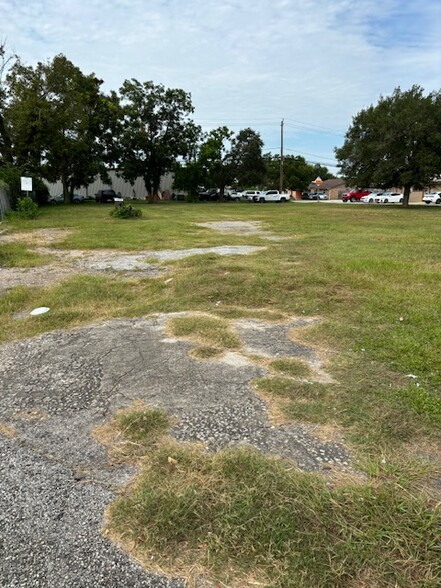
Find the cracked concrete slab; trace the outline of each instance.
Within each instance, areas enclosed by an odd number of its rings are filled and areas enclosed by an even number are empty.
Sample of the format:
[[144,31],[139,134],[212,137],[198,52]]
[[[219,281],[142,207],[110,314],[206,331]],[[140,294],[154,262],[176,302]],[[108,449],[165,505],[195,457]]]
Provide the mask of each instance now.
[[[166,272],[167,268],[161,267],[159,263],[178,260],[197,255],[214,254],[223,256],[248,255],[265,249],[264,247],[252,246],[216,246],[218,247],[195,248],[179,250],[146,251],[134,253],[109,250],[91,251],[69,250],[69,251],[53,249],[42,247],[37,248],[38,252],[55,256],[60,260],[58,265],[48,265],[26,268],[0,268],[0,284],[3,291],[13,287],[22,285],[31,286],[45,286],[79,274],[100,274],[116,272],[127,277],[141,275],[154,277]],[[156,259],[158,263],[151,262]]]
[[[323,441],[313,436],[311,427],[299,425],[274,426],[269,422],[266,405],[253,391],[251,379],[268,374],[265,368],[249,362],[239,353],[227,354],[219,360],[199,361],[191,358],[192,343],[167,337],[166,325],[170,315],[158,315],[149,318],[111,321],[69,331],[58,331],[0,347],[0,421],[16,433],[10,437],[1,436],[0,513],[0,548],[6,557],[0,558],[0,582],[9,587],[31,585],[37,587],[66,588],[72,585],[109,588],[136,586],[180,586],[179,580],[170,580],[144,572],[99,534],[104,508],[114,498],[116,489],[133,475],[131,467],[112,464],[105,448],[95,440],[92,434],[95,427],[109,421],[117,409],[127,407],[137,400],[164,410],[177,419],[171,434],[179,441],[200,441],[211,451],[245,443],[267,453],[285,456],[307,471],[320,471],[331,466],[350,467],[350,455],[340,443]],[[307,322],[294,320],[284,324],[271,324],[258,321],[236,321],[236,328],[247,348],[274,357],[293,356],[314,358],[314,351],[289,340],[289,329]],[[78,577],[73,571],[78,564]]]

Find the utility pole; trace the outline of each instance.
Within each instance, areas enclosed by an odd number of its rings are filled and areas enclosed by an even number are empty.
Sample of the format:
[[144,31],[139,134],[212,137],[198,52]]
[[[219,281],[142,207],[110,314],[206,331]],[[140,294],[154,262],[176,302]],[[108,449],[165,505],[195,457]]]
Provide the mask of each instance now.
[[283,135],[284,121],[282,118],[281,125],[281,137],[280,158],[280,171],[279,192],[283,192],[284,177],[283,176],[284,172],[283,171],[283,166],[284,162],[283,157]]

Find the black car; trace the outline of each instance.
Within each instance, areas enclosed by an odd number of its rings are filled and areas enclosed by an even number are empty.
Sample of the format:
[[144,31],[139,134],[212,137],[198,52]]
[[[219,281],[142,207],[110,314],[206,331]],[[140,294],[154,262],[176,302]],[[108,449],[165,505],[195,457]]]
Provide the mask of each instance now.
[[117,197],[118,199],[118,196],[113,189],[106,189],[104,190],[100,190],[96,193],[95,197],[95,201],[98,203],[114,202]]
[[214,188],[213,189],[209,189],[201,192],[199,192],[199,200],[204,201],[215,201],[219,200],[220,196],[219,190],[218,190]]

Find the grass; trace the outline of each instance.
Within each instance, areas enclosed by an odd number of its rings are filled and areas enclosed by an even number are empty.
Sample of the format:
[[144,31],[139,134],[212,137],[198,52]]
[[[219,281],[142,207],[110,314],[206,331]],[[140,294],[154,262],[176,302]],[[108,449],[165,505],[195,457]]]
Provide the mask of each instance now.
[[[169,442],[148,453],[147,461],[135,487],[131,487],[110,507],[108,531],[124,546],[128,547],[142,561],[156,561],[171,574],[183,575],[196,582],[195,575],[207,576],[214,582],[226,582],[230,587],[259,585],[276,588],[366,586],[435,587],[441,579],[441,565],[439,535],[441,528],[441,511],[424,496],[416,496],[390,481],[334,489],[318,476],[302,473],[283,460],[268,457],[248,448],[226,450],[210,456],[199,449],[184,447]],[[200,563],[195,572],[195,559]]]
[[[438,463],[441,422],[441,308],[439,296],[441,281],[441,210],[427,207],[377,207],[295,203],[283,207],[209,203],[200,204],[168,203],[153,206],[141,203],[143,218],[127,222],[109,217],[109,207],[89,204],[46,208],[35,221],[12,220],[6,228],[20,233],[52,228],[69,229],[51,246],[61,249],[144,251],[244,244],[266,246],[266,250],[253,255],[224,257],[212,254],[191,257],[166,264],[168,274],[154,278],[78,275],[44,288],[15,287],[0,296],[0,341],[12,341],[60,328],[69,328],[115,317],[135,317],[157,312],[192,312],[196,314],[174,318],[169,327],[175,335],[198,342],[192,354],[202,360],[214,358],[227,349],[241,350],[229,321],[240,318],[283,320],[295,315],[322,319],[302,331],[302,342],[326,351],[334,384],[309,383],[313,376],[305,363],[284,358],[270,363],[270,376],[255,381],[256,390],[289,421],[338,428],[354,452],[368,482],[334,488],[318,477],[301,473],[282,460],[269,459],[245,449],[210,455],[163,441],[165,422],[160,426],[161,434],[146,446],[135,435],[144,435],[144,424],[156,420],[150,416],[117,425],[129,445],[146,458],[145,470],[111,511],[110,524],[115,535],[136,545],[136,554],[147,562],[151,552],[172,569],[183,569],[198,560],[210,575],[243,587],[249,579],[270,586],[328,587],[439,586],[441,581],[439,545],[440,527],[439,510],[427,495]],[[258,235],[225,235],[200,226],[196,223],[234,219],[260,221],[265,231],[288,239],[271,243]],[[32,243],[1,244],[1,267],[31,267],[47,261]],[[15,320],[16,315],[43,305],[52,308],[46,315]]]
[[53,257],[47,254],[43,255],[29,250],[24,244],[18,243],[10,243],[3,243],[0,249],[0,267],[13,268],[13,267],[24,268],[34,267],[48,264],[53,261]]
[[174,318],[169,321],[169,328],[174,336],[188,338],[195,340],[201,344],[201,349],[198,354],[208,356],[215,355],[214,350],[232,349],[236,349],[240,347],[240,340],[238,336],[232,332],[227,321],[215,317],[199,316],[191,316],[187,317],[180,317]]

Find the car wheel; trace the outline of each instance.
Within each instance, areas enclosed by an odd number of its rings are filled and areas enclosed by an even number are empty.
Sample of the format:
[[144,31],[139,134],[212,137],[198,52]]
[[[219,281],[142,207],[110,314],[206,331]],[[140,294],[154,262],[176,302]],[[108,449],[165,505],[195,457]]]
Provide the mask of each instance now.
[[258,199],[258,202],[263,203],[265,203],[265,198],[262,197]]
[[374,201],[373,198],[370,198],[368,202],[371,203],[375,202]]
[[402,203],[403,201],[402,197],[399,201],[399,203]]
[[389,202],[387,198],[385,199],[384,200],[384,201],[382,202],[387,203]]
[[238,198],[233,199],[236,201],[234,202],[240,202],[240,200],[242,199]]
[[283,203],[287,202],[286,198],[282,197],[280,200],[281,203]]
[[441,204],[441,199],[437,199],[435,203],[437,204]]
[[356,201],[355,197],[351,197],[350,199],[350,203],[351,201],[352,203]]

